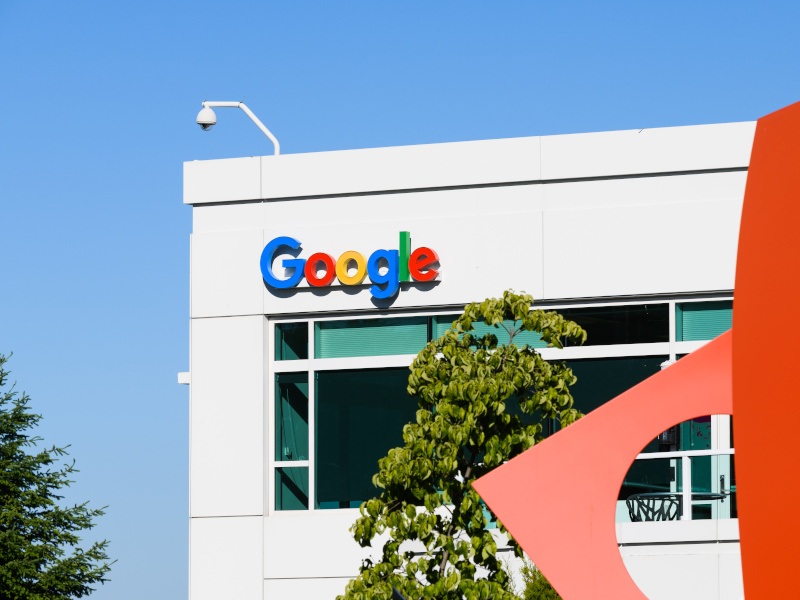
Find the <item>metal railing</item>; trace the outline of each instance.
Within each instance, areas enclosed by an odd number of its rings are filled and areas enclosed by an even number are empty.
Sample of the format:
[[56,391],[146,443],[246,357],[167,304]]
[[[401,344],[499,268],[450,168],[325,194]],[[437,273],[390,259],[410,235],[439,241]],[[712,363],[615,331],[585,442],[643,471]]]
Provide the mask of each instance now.
[[[730,485],[732,478],[732,458],[724,463],[718,461],[710,466],[708,484],[703,491],[693,490],[692,458],[734,456],[734,449],[709,449],[707,450],[693,450],[644,453],[637,455],[635,461],[674,460],[670,467],[673,478],[661,482],[661,490],[630,495],[626,500],[630,516],[632,521],[653,520],[691,520],[693,516],[693,506],[718,502],[723,504],[727,499],[732,504],[735,487]],[[712,518],[722,518],[717,510],[712,512]],[[626,478],[626,484],[631,485],[631,481]]]

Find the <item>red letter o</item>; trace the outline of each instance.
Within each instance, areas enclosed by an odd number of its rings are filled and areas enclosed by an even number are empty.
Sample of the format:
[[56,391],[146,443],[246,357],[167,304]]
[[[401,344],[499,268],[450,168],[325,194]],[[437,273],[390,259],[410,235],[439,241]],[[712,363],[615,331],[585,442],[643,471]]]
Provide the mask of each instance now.
[[[311,286],[318,287],[328,286],[336,276],[334,259],[329,255],[324,253],[315,253],[308,258],[304,269],[305,278]],[[324,275],[318,278],[317,271],[317,267],[320,262],[324,265]]]

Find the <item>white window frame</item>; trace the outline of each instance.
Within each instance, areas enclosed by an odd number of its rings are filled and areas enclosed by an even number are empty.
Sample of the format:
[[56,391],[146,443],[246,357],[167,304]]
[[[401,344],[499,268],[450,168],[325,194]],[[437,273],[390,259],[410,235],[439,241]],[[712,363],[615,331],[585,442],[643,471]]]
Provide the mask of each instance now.
[[[316,389],[315,372],[337,370],[353,370],[408,367],[417,354],[334,358],[315,358],[314,327],[316,322],[414,317],[430,317],[461,314],[463,306],[455,306],[416,311],[345,312],[334,314],[318,314],[267,316],[265,387],[266,408],[265,413],[266,447],[265,451],[266,479],[264,489],[267,516],[303,514],[320,510],[328,511],[337,509],[315,509],[316,488],[315,431],[315,407]],[[682,342],[676,341],[676,312],[678,303],[728,301],[732,299],[731,292],[701,297],[647,298],[633,298],[622,300],[604,300],[573,303],[536,303],[535,308],[554,310],[664,304],[668,304],[669,330],[668,342],[567,347],[563,349],[541,348],[536,350],[547,360],[573,360],[599,358],[650,356],[668,356],[667,364],[674,362],[678,355],[687,354],[705,345],[708,341]],[[276,374],[306,372],[308,379],[308,460],[296,461],[278,461],[275,452]],[[308,469],[308,508],[304,510],[277,510],[275,506],[275,492],[276,470],[282,467],[302,467]],[[282,323],[307,323],[308,359],[276,360],[275,353],[276,327]],[[729,430],[730,416],[716,414],[712,419],[712,452],[733,453],[730,447]]]

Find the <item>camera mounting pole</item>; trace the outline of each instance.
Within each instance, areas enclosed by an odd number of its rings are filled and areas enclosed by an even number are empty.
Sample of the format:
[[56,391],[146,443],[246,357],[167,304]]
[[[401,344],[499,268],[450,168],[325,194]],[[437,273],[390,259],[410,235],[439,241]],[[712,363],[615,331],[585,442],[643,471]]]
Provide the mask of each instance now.
[[272,142],[274,146],[274,155],[280,155],[280,145],[277,139],[249,108],[242,102],[216,101],[202,101],[202,109],[198,115],[197,121],[204,130],[209,130],[216,122],[216,117],[211,107],[225,107],[240,108]]

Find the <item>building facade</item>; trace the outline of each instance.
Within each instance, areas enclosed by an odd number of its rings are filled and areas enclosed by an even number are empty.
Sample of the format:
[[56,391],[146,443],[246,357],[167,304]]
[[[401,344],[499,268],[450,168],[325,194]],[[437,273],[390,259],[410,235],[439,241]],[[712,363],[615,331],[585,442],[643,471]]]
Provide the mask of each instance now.
[[[409,363],[424,344],[445,330],[464,305],[512,289],[533,294],[537,307],[553,308],[582,324],[590,336],[585,345],[561,350],[541,348],[544,358],[567,361],[580,379],[573,389],[577,407],[587,412],[684,356],[730,327],[739,220],[755,123],[726,124],[190,162],[184,164],[184,203],[192,205],[190,379],[190,598],[326,598],[341,593],[365,555],[348,534],[360,502],[373,494],[370,481],[378,458],[401,441],[401,425],[413,418],[417,405],[404,391]],[[674,426],[643,450],[621,488],[617,519],[619,549],[637,584],[649,598],[741,598],[742,591],[730,416],[714,415]],[[674,520],[649,522],[644,498],[659,497],[658,509],[670,510],[669,500],[680,496],[693,499],[673,510]]]

